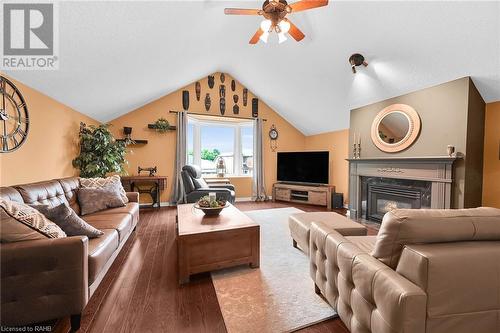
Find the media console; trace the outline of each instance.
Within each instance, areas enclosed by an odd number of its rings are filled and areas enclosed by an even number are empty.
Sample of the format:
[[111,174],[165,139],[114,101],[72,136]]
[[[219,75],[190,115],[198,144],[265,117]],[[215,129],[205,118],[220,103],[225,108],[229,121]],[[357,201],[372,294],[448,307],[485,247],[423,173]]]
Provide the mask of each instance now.
[[316,205],[325,206],[329,209],[331,209],[331,195],[335,190],[335,186],[311,186],[280,183],[273,183],[273,192],[272,197],[273,201],[282,201]]

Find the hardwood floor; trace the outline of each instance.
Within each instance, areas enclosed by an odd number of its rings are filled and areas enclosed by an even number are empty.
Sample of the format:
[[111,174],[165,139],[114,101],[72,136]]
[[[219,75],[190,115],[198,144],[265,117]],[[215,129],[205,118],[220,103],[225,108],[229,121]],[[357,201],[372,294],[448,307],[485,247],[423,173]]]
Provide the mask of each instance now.
[[[226,332],[224,323],[211,279],[210,274],[202,274],[192,277],[190,283],[182,286],[178,286],[177,265],[177,255],[175,223],[176,207],[141,210],[140,221],[136,232],[132,234],[106,276],[92,297],[83,314],[80,332]],[[349,332],[339,319],[334,319],[301,330],[302,333],[317,333],[322,332],[341,333]],[[285,207],[289,207],[290,203],[263,203],[246,202],[235,204],[242,211]],[[69,329],[69,319],[58,321],[54,331],[66,333]],[[293,206],[306,211],[315,211],[324,210],[324,208],[297,204]],[[338,212],[345,214],[345,209]],[[371,235],[377,230],[370,230]]]

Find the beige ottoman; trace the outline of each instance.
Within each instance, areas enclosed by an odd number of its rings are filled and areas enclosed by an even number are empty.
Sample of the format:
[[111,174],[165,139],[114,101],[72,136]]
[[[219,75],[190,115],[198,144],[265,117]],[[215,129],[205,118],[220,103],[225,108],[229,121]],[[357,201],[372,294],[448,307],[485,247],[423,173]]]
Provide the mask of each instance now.
[[330,225],[343,236],[364,236],[367,234],[367,230],[364,226],[349,219],[339,214],[332,212],[307,212],[294,214],[289,216],[289,226],[291,235],[293,242],[293,246],[300,249],[307,254],[309,254],[309,245],[310,227],[312,222],[318,222]]

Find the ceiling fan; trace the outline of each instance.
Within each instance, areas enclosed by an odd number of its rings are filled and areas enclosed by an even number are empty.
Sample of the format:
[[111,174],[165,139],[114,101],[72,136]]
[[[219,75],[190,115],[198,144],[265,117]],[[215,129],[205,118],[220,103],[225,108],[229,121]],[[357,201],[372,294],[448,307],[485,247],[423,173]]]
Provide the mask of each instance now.
[[286,16],[289,14],[315,8],[325,6],[328,4],[328,0],[302,0],[289,5],[286,0],[267,0],[263,2],[262,9],[225,8],[224,13],[227,15],[258,15],[262,16],[266,19],[261,23],[260,27],[248,43],[255,44],[260,40],[267,42],[269,35],[272,31],[278,32],[279,44],[287,40],[285,34],[288,33],[297,41],[301,41],[305,37],[304,33],[293,24]]

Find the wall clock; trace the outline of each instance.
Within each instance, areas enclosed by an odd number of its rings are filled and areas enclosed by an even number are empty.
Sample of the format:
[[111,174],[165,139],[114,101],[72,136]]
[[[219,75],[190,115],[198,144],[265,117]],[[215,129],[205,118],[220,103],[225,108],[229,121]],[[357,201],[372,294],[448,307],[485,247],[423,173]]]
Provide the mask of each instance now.
[[0,141],[1,153],[11,152],[19,148],[25,141],[27,137],[29,128],[29,118],[27,105],[22,95],[15,85],[5,77],[0,76]]
[[277,146],[278,133],[277,129],[273,123],[269,132],[269,136],[271,140],[271,150],[274,152],[276,150]]

